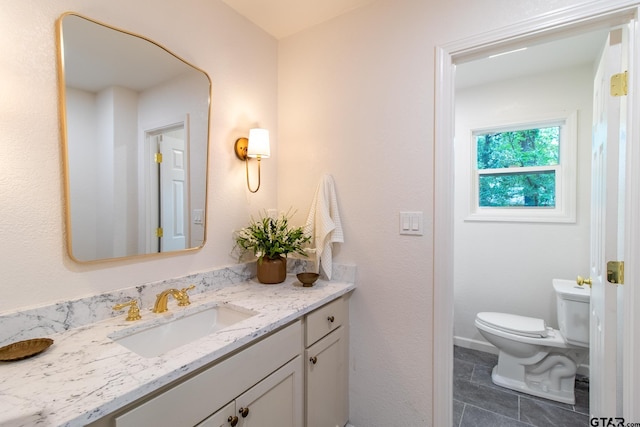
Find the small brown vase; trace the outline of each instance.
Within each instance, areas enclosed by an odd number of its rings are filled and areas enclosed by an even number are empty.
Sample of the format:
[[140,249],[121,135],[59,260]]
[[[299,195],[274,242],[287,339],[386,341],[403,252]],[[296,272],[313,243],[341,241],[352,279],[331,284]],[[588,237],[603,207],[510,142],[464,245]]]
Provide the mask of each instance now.
[[264,284],[275,284],[282,283],[286,278],[286,258],[279,256],[276,258],[269,258],[265,256],[257,262],[257,277],[259,281]]

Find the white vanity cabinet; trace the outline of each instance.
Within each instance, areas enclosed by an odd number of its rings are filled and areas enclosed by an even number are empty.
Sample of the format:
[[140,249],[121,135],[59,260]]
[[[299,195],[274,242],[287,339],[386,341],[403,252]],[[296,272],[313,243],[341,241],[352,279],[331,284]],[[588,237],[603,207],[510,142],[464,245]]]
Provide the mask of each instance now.
[[[131,405],[90,425],[92,427],[184,427],[195,426],[214,414],[217,423],[219,412],[227,410],[233,406],[250,409],[245,419],[235,410],[235,413],[242,422],[238,422],[237,426],[300,426],[303,422],[303,376],[301,356],[303,330],[300,320],[290,325],[179,383]],[[224,422],[230,415],[223,416]]]
[[194,372],[88,425],[92,427],[327,427],[344,426],[348,420],[348,293],[328,303],[285,326],[217,361]]
[[329,427],[344,426],[348,420],[348,294],[308,314],[305,319],[305,389],[306,427]]
[[302,358],[298,356],[240,396],[224,408],[196,426],[199,427],[297,427],[302,425],[302,410],[303,406],[302,397]]
[[240,416],[237,414],[236,407],[236,402],[232,401],[227,405],[201,423],[200,423],[195,427],[235,427],[238,425]]

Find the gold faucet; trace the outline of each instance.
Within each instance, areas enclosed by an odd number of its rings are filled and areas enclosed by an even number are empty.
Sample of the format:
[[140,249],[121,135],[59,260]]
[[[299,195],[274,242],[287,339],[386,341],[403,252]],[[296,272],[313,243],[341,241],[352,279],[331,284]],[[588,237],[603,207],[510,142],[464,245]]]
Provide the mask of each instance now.
[[190,304],[189,296],[187,292],[195,287],[194,285],[190,285],[189,287],[178,290],[174,288],[169,289],[162,292],[158,294],[152,311],[155,313],[161,313],[167,311],[167,303],[169,295],[172,295],[178,302],[178,306],[186,306]]

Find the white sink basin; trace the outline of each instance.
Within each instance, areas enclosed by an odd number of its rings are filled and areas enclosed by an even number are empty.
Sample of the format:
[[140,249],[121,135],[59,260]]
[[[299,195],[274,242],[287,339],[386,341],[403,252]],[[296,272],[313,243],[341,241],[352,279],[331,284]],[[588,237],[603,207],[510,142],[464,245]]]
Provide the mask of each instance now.
[[238,309],[223,305],[215,305],[185,314],[146,328],[136,326],[120,331],[108,337],[141,356],[149,358],[161,355],[168,351],[189,343],[249,318],[257,313]]

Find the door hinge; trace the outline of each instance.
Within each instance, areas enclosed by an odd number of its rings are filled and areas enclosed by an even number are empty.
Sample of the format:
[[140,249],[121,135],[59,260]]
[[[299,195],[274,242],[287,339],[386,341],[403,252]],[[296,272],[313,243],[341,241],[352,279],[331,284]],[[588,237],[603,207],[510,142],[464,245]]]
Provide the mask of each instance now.
[[628,73],[626,70],[625,72],[616,74],[611,77],[610,84],[610,94],[615,97],[626,96],[628,92],[627,89]]
[[624,284],[624,261],[608,261],[607,264],[607,282],[614,284]]
[[163,159],[162,153],[155,153],[154,156],[154,161],[157,163],[162,163]]
[[162,227],[158,227],[156,230],[156,237],[160,238],[163,237],[163,229]]

